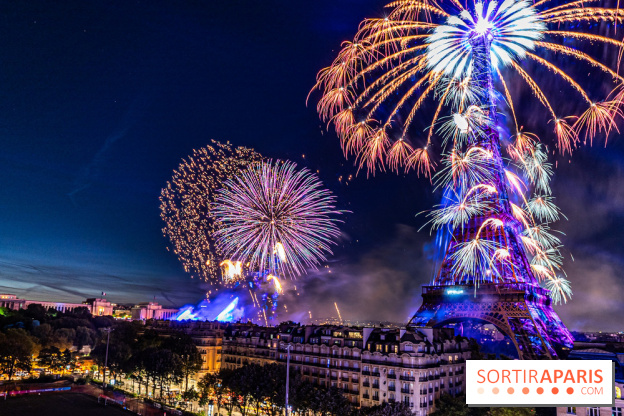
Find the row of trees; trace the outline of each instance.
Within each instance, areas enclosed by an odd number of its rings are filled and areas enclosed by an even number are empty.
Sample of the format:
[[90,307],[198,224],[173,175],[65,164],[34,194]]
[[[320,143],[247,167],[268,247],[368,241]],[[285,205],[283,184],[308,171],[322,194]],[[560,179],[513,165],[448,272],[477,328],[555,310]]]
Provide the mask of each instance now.
[[110,329],[110,336],[107,365],[110,370],[112,378],[119,382],[121,375],[127,376],[133,383],[137,383],[140,393],[144,385],[146,391],[151,386],[153,395],[159,386],[161,394],[172,383],[184,383],[187,390],[189,377],[201,369],[202,358],[192,339],[187,334],[179,332],[169,336],[163,336],[152,330],[148,330],[139,322],[116,321],[110,317],[93,317],[85,306],[65,313],[52,309],[46,309],[39,305],[31,304],[26,309],[13,311],[0,308],[0,371],[11,379],[17,371],[30,371],[33,365],[33,356],[44,367],[62,374],[73,362],[70,349],[78,351],[87,346],[92,348],[91,355],[102,369],[106,360],[107,333]]
[[11,380],[17,371],[30,371],[33,365],[33,357],[51,370],[63,372],[72,362],[70,348],[79,350],[86,346],[93,346],[97,341],[100,335],[99,329],[112,325],[113,320],[108,317],[92,317],[87,308],[78,308],[71,312],[63,313],[53,309],[48,309],[36,304],[31,304],[25,309],[13,311],[0,307],[0,371]]
[[[270,364],[264,365],[250,364],[234,370],[223,370],[217,375],[207,375],[198,383],[199,391],[188,391],[189,399],[197,399],[203,407],[212,399],[218,411],[223,407],[230,416],[236,410],[245,416],[250,412],[257,415],[263,413],[273,416],[284,414],[285,400],[286,368],[281,364]],[[357,408],[351,405],[340,389],[322,387],[302,380],[298,373],[291,372],[290,376],[289,403],[292,414],[302,416],[412,416],[411,408],[406,404],[399,402],[382,404],[377,406]],[[549,416],[554,415],[552,408],[469,408],[466,404],[465,396],[442,395],[436,403],[436,410],[431,416]]]
[[[182,332],[177,332],[165,337],[153,330],[145,330],[141,324],[120,321],[115,323],[110,333],[107,364],[113,379],[119,382],[120,376],[124,376],[137,384],[140,394],[144,385],[146,393],[151,385],[153,397],[158,386],[161,398],[170,385],[184,383],[184,389],[187,390],[189,377],[201,370],[203,361],[200,353],[190,336]],[[91,355],[101,367],[105,364],[107,337],[101,336]]]
[[[280,364],[250,364],[234,370],[223,370],[217,375],[207,375],[198,384],[199,390],[188,392],[204,406],[213,399],[218,412],[223,407],[230,416],[235,409],[245,416],[251,411],[255,414],[265,413],[272,416],[283,414],[285,406],[286,367]],[[321,416],[391,416],[412,416],[409,407],[401,403],[384,404],[379,406],[359,409],[352,406],[339,389],[321,387],[302,380],[300,374],[290,371],[289,406],[293,415],[304,416],[310,415]]]

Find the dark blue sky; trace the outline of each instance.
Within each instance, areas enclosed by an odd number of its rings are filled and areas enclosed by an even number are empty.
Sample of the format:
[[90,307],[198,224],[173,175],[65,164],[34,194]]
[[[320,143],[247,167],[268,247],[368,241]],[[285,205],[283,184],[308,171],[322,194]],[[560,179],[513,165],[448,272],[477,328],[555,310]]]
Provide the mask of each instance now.
[[[321,313],[333,304],[332,295],[345,297],[344,316],[354,318],[372,312],[381,319],[401,319],[418,307],[419,286],[431,276],[431,264],[423,253],[429,232],[416,233],[424,220],[414,215],[436,203],[429,182],[412,176],[381,175],[367,180],[364,174],[344,186],[337,177],[356,173],[350,162],[344,161],[337,139],[323,130],[312,103],[308,108],[304,103],[318,70],[331,62],[341,41],[352,37],[361,19],[382,14],[383,0],[318,0],[306,2],[234,0],[228,1],[34,1],[5,3],[2,10],[0,60],[0,178],[0,290],[28,297],[78,301],[105,291],[110,300],[123,303],[151,300],[155,295],[161,303],[179,305],[200,300],[205,294],[201,284],[186,276],[161,233],[157,196],[182,158],[214,139],[252,147],[271,158],[286,158],[318,171],[326,186],[337,194],[340,207],[354,212],[346,217],[344,230],[349,239],[332,260],[334,277],[308,276],[305,309],[314,308]],[[584,149],[557,172],[553,189],[570,221],[560,226],[568,233],[563,241],[577,259],[566,266],[579,295],[560,311],[576,327],[611,328],[624,313],[624,306],[609,295],[623,292],[621,231],[623,195],[622,142],[613,138],[610,147]],[[596,310],[579,313],[588,302],[596,303]]]

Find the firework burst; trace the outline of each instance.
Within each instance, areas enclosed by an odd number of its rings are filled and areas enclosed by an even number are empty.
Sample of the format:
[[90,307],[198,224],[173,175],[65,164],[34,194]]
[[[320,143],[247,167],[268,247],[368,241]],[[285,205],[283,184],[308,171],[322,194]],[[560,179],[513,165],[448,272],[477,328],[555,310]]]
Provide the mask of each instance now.
[[[435,143],[434,126],[438,124],[442,107],[448,107],[453,116],[441,129],[441,138],[460,137],[468,131],[465,109],[480,96],[493,96],[494,89],[507,101],[495,104],[509,111],[513,117],[518,137],[522,139],[522,132],[516,127],[512,96],[506,82],[515,79],[524,84],[548,114],[555,143],[561,152],[571,152],[581,137],[590,142],[599,134],[607,135],[617,128],[614,120],[622,115],[620,107],[624,94],[620,88],[624,80],[615,67],[583,50],[587,45],[598,44],[616,56],[624,45],[611,30],[603,34],[590,33],[595,23],[618,24],[624,20],[624,9],[604,7],[603,2],[592,1],[592,8],[580,1],[561,4],[546,1],[530,2],[524,0],[484,1],[469,2],[421,0],[399,0],[388,4],[388,15],[381,19],[368,19],[363,22],[353,42],[346,42],[331,66],[319,72],[316,87],[324,93],[318,104],[319,113],[324,120],[334,124],[346,154],[355,154],[361,165],[372,172],[387,165],[394,169],[411,169],[410,157]],[[616,93],[612,95],[590,97],[590,91],[549,59],[564,57],[571,67],[582,66],[604,80]],[[542,86],[553,81],[577,96],[587,108],[571,118],[556,112],[554,101],[568,98],[568,91],[558,95],[545,92]],[[420,117],[414,117],[430,101],[437,102],[438,108],[426,134],[411,125]],[[480,54],[472,39],[485,35],[489,46],[484,67],[479,59]],[[490,69],[494,78],[490,85],[477,82],[483,69]],[[576,41],[581,48],[574,49],[562,44],[567,39]],[[530,70],[541,76],[534,78],[520,62],[530,61]],[[395,143],[400,143],[400,157],[396,156]]]
[[[540,129],[550,131],[551,141],[561,154],[569,154],[581,141],[590,143],[599,135],[607,136],[618,129],[616,122],[623,114],[621,108],[624,98],[623,77],[619,75],[619,60],[608,58],[619,56],[624,44],[612,29],[594,33],[597,22],[604,28],[624,22],[624,11],[608,0],[561,2],[515,0],[493,1],[473,1],[398,0],[388,4],[388,14],[382,19],[367,19],[361,24],[353,42],[346,42],[331,66],[319,72],[316,87],[323,92],[317,108],[322,119],[335,127],[346,156],[353,155],[360,169],[365,168],[370,174],[387,167],[395,171],[417,169],[419,174],[433,175],[436,165],[431,155],[438,154],[443,158],[434,181],[452,198],[429,215],[434,229],[447,225],[461,231],[448,250],[445,266],[453,281],[548,281],[548,288],[559,293],[553,300],[565,301],[570,294],[568,281],[556,275],[561,269],[560,241],[549,232],[549,225],[561,216],[548,186],[554,170],[546,158],[548,150],[536,135],[520,129],[513,102],[524,87],[534,99],[532,105],[543,107],[546,116]],[[513,133],[509,146],[501,147],[498,132],[497,110],[505,110]],[[560,114],[560,108],[567,108],[572,94],[582,108],[575,114]],[[531,269],[524,277],[512,265],[525,263],[524,257],[530,257]],[[524,98],[522,109],[532,107]],[[601,88],[594,88],[597,80],[603,81]],[[431,122],[422,122],[432,113]],[[486,223],[497,227],[478,227]],[[507,88],[512,80],[514,89]]]
[[212,141],[211,145],[195,150],[188,158],[184,160],[174,172],[172,178],[161,191],[160,202],[161,217],[165,223],[163,232],[171,242],[173,251],[181,262],[186,272],[211,283],[221,283],[222,272],[225,281],[232,281],[242,274],[232,262],[222,263],[225,259],[212,240],[211,235],[215,229],[214,220],[210,212],[210,207],[218,189],[222,187],[224,181],[233,177],[252,163],[261,160],[261,155],[251,149]]
[[[308,268],[316,268],[325,257],[340,232],[336,225],[340,211],[335,209],[335,199],[331,192],[323,188],[320,180],[306,169],[297,170],[295,163],[276,161],[255,164],[226,182],[219,192],[212,207],[212,212],[220,224],[214,235],[219,246],[228,257],[245,261],[249,269],[281,276],[287,275],[294,276],[302,274]],[[279,281],[274,277],[276,286]]]

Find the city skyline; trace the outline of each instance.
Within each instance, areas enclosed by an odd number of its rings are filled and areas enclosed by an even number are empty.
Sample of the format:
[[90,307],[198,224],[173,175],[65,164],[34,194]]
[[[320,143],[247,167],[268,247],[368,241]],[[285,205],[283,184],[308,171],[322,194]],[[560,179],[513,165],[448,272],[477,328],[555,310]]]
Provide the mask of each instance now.
[[[343,158],[336,137],[318,122],[314,105],[304,106],[318,68],[329,63],[328,50],[337,50],[342,40],[350,39],[362,17],[380,15],[384,1],[321,1],[303,10],[301,5],[264,6],[256,4],[207,6],[154,3],[148,6],[118,2],[112,8],[96,3],[89,8],[77,1],[54,6],[43,2],[9,5],[7,27],[11,41],[1,53],[4,147],[1,170],[5,182],[0,239],[0,291],[34,297],[35,293],[64,300],[80,300],[106,292],[111,300],[122,304],[156,299],[167,306],[200,302],[206,287],[185,274],[161,233],[162,224],[158,214],[158,194],[183,157],[214,139],[252,147],[268,157],[287,158],[318,173],[324,184],[336,194],[339,208],[353,211],[345,217],[344,240],[329,262],[332,273],[323,268],[299,279],[301,312],[331,310],[338,299],[345,319],[370,319],[369,313],[388,320],[406,319],[420,306],[420,286],[428,282],[434,270],[429,230],[417,231],[427,220],[418,214],[438,201],[428,180],[385,172],[369,179]],[[575,294],[569,304],[555,308],[570,329],[616,330],[624,310],[620,301],[624,280],[618,272],[624,260],[617,230],[622,224],[624,195],[623,142],[613,135],[606,149],[601,144],[577,150],[570,165],[567,158],[559,158],[553,185],[554,194],[568,220],[556,224],[564,233],[566,269]]]

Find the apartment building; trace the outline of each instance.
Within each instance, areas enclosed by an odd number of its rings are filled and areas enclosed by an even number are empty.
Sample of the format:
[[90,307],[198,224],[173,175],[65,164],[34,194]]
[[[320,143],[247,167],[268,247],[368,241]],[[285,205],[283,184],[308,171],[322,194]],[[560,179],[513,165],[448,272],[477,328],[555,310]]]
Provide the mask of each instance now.
[[463,393],[465,389],[465,361],[470,355],[467,339],[456,340],[451,331],[426,328],[409,329],[348,327],[327,325],[323,326],[303,326],[292,323],[285,323],[273,328],[266,328],[248,324],[237,324],[226,326],[224,334],[222,356],[222,368],[237,368],[249,363],[285,362],[290,351],[292,368],[301,373],[304,379],[314,384],[340,389],[354,406],[372,406],[385,402],[402,401],[409,405],[415,415],[423,416],[435,411],[435,401],[443,392],[455,395]]
[[150,322],[149,327],[164,335],[169,335],[178,332],[183,332],[189,335],[193,340],[203,358],[203,364],[202,368],[198,374],[194,376],[194,380],[199,380],[206,374],[219,372],[222,361],[222,349],[225,324],[217,322],[201,321],[179,321],[155,320]]

